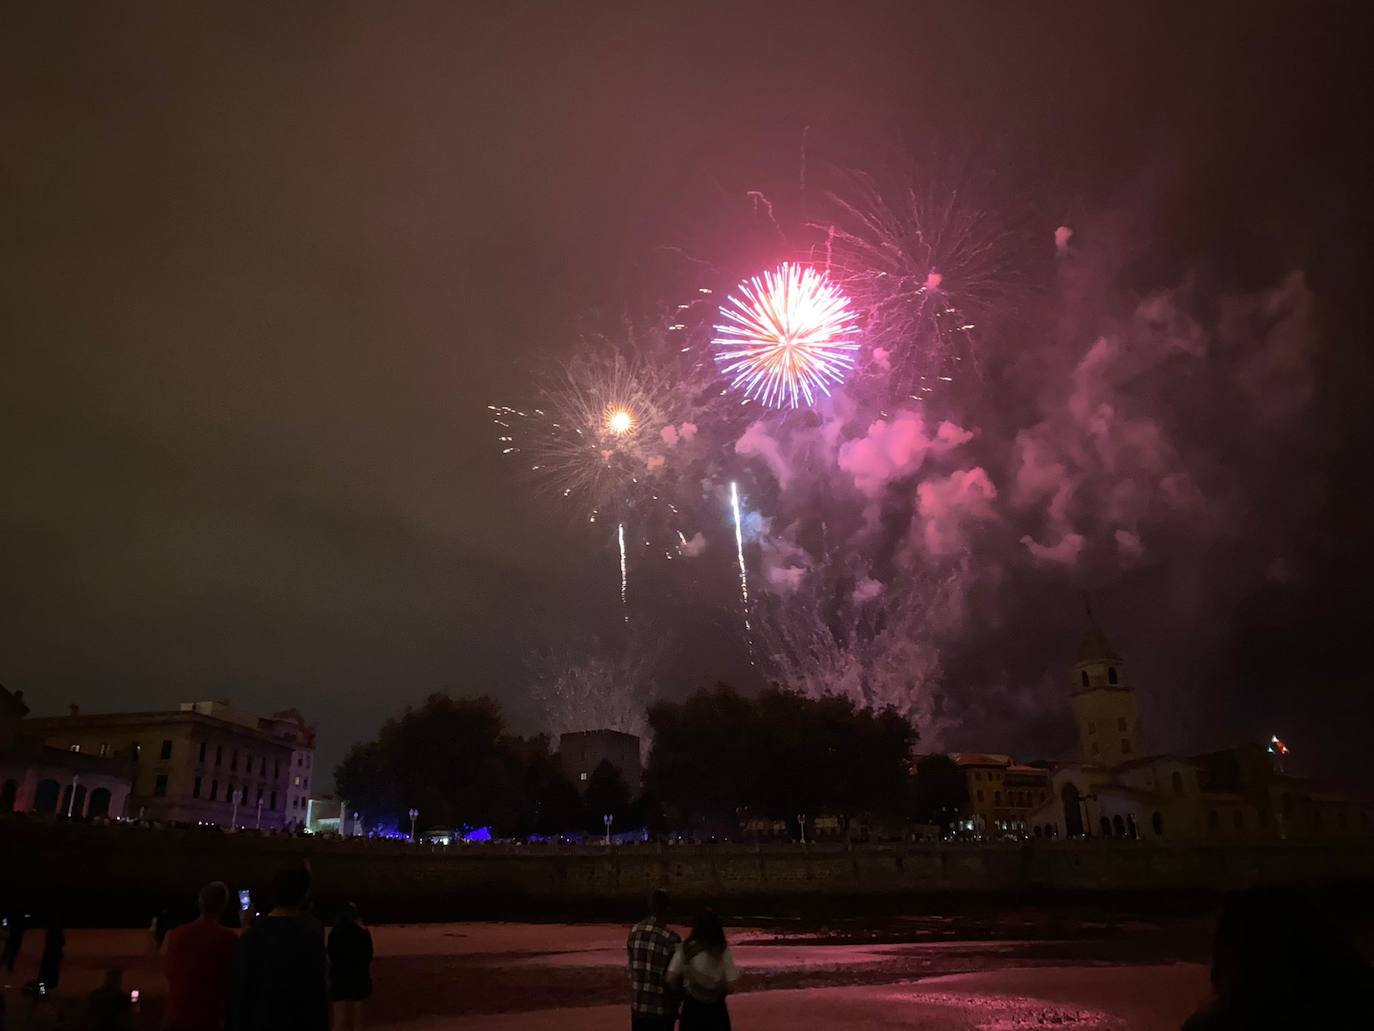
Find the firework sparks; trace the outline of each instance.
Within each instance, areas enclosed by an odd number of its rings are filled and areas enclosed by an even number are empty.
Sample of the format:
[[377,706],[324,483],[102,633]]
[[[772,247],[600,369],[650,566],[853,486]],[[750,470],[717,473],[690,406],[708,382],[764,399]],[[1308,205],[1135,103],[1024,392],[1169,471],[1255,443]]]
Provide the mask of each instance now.
[[1004,309],[1021,282],[1021,233],[991,207],[969,202],[969,195],[990,202],[1000,191],[969,172],[945,173],[913,170],[880,180],[860,172],[849,173],[844,187],[828,195],[838,215],[833,223],[816,227],[826,230],[826,268],[851,296],[864,317],[865,337],[872,347],[865,369],[889,399],[924,400],[938,380],[947,382],[956,362],[975,359],[972,312],[985,312],[994,306]]
[[741,389],[746,397],[771,407],[814,405],[817,392],[828,395],[831,385],[840,385],[855,362],[858,327],[847,296],[822,273],[808,266],[784,263],[777,269],[741,283],[719,312],[726,323],[715,326],[715,359],[722,373],[732,377],[731,388]]

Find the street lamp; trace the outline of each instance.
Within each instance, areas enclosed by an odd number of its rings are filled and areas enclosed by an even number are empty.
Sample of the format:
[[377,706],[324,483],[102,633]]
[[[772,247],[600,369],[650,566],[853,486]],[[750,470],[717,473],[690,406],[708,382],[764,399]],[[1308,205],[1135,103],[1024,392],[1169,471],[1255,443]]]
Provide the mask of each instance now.
[[71,785],[71,791],[67,813],[67,818],[70,820],[73,816],[77,787],[79,779],[79,775],[73,774]]
[[608,847],[611,843],[611,828],[613,821],[613,814],[607,813],[603,815],[603,822],[606,828],[605,835],[605,843]]
[[416,840],[416,833],[415,826],[419,811],[415,808],[410,808],[408,811],[411,827],[410,837],[413,845]]
[[800,835],[801,844],[805,845],[806,843],[805,829],[806,815],[804,814],[798,814],[797,818],[799,823]]
[[361,835],[361,821],[360,812],[355,811],[353,814],[353,836],[357,837]]
[[261,827],[261,818],[263,802],[262,798],[258,797],[256,805],[256,830],[260,831]]
[[231,831],[237,831],[237,815],[239,804],[240,796],[235,787],[231,784],[230,789],[230,793],[232,801],[231,820]]

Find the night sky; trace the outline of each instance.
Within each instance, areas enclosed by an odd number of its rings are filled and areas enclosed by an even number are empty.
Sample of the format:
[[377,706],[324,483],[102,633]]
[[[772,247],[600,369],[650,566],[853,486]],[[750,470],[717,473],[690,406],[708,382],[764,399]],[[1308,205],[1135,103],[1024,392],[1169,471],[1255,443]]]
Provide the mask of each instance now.
[[[498,449],[485,405],[526,399],[531,372],[572,352],[578,320],[652,296],[664,248],[697,248],[730,269],[766,255],[754,227],[728,231],[750,190],[776,198],[782,218],[805,219],[804,171],[864,166],[903,146],[995,169],[1031,235],[1037,269],[982,343],[982,375],[957,384],[941,413],[969,429],[1000,506],[969,539],[967,600],[944,650],[951,727],[940,744],[1052,757],[1070,748],[1065,671],[1083,627],[1081,591],[1128,659],[1155,749],[1204,748],[1281,733],[1299,771],[1370,785],[1372,559],[1368,531],[1371,361],[1370,62],[1358,4],[790,4],[369,4],[12,6],[0,36],[0,340],[0,680],[41,713],[171,707],[181,700],[219,698],[262,712],[293,705],[320,724],[322,764],[432,689],[495,695],[521,730],[538,726],[523,687],[527,653],[555,639],[611,633],[619,620],[608,545],[530,491]],[[679,583],[645,604],[676,634],[670,693],[722,677],[753,687],[725,635],[729,565],[717,563],[696,597]],[[1030,444],[1051,455],[1038,470],[1073,480],[1071,526],[1087,542],[1076,556],[1034,480]],[[1088,441],[1075,404],[1112,408],[1132,446]],[[1136,504],[1138,536],[1116,537],[1108,512]],[[1054,228],[1072,226],[1071,254],[1055,255]]]

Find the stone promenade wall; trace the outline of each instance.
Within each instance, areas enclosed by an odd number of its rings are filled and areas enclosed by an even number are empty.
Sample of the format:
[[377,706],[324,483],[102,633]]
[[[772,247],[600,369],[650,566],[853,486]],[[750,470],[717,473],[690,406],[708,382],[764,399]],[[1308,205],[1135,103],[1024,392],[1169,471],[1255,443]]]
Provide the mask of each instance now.
[[344,899],[358,901],[375,920],[572,917],[633,910],[653,887],[666,886],[679,898],[740,906],[772,900],[840,899],[879,902],[885,897],[1151,891],[1212,892],[1263,880],[1336,878],[1374,881],[1374,842],[1178,844],[1102,841],[983,845],[813,846],[633,846],[594,848],[459,846],[449,848],[180,831],[140,831],[124,828],[0,821],[0,909],[11,903],[60,906],[71,923],[138,923],[172,901],[192,899],[199,885],[216,878],[250,890],[265,903],[274,871],[308,859],[315,876],[317,897],[324,908]]

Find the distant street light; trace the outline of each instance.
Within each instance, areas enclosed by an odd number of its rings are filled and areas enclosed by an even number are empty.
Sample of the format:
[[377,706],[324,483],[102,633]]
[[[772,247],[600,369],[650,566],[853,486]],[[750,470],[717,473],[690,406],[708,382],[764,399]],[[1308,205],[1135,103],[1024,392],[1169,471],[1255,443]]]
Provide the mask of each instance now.
[[417,808],[410,808],[408,814],[411,825],[410,837],[413,844],[416,840],[416,822],[419,812]]
[[605,843],[608,847],[611,843],[611,828],[613,821],[613,814],[608,813],[603,815],[603,822],[606,828],[605,835]]
[[355,811],[353,814],[353,836],[361,836],[361,821],[360,812]]
[[805,825],[806,819],[807,818],[805,814],[798,814],[798,818],[800,833],[801,844],[806,845]]

